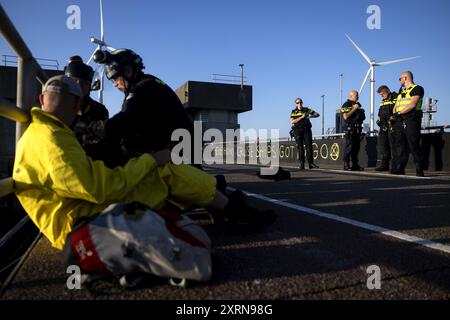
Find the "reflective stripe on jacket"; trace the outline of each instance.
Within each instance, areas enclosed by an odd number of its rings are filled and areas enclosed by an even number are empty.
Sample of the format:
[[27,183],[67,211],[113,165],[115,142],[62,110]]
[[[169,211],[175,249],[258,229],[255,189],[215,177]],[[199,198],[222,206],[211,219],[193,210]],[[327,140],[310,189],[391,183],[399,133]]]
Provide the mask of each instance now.
[[[398,95],[397,100],[397,102],[394,109],[394,112],[400,112],[404,110],[408,105],[410,105],[412,98],[411,93],[414,88],[418,86],[413,84],[410,88],[402,90],[402,92]],[[422,108],[422,104],[423,100],[424,99],[420,98],[415,108],[415,110],[421,110]]]

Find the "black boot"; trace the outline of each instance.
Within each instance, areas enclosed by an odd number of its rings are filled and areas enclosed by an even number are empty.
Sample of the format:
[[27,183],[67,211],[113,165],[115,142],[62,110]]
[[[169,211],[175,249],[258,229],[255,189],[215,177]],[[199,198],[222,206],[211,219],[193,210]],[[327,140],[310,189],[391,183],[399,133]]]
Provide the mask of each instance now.
[[394,168],[396,169],[392,169],[390,172],[391,174],[396,175],[405,175],[405,169],[399,168]]
[[382,161],[380,165],[375,168],[375,171],[381,172],[384,171],[389,171],[389,162]]
[[351,171],[364,171],[364,168],[361,167],[357,164],[356,164],[352,166]]
[[416,176],[419,177],[424,177],[424,172],[423,170],[419,168],[420,169],[416,169]]
[[277,215],[273,210],[259,210],[249,205],[246,200],[246,196],[239,190],[235,190],[229,197],[229,201],[223,212],[224,220],[232,229],[244,231],[254,231],[265,228],[271,225],[275,222]]
[[301,170],[305,170],[305,163],[303,162],[301,162],[299,166],[300,171]]
[[312,169],[317,169],[320,167],[318,166],[313,163],[309,163],[309,167],[310,171]]
[[216,180],[216,189],[220,191],[221,193],[226,194],[227,183],[224,175],[217,175],[215,176]]
[[349,162],[345,162],[344,165],[344,170],[346,171],[350,171],[351,170],[350,163]]

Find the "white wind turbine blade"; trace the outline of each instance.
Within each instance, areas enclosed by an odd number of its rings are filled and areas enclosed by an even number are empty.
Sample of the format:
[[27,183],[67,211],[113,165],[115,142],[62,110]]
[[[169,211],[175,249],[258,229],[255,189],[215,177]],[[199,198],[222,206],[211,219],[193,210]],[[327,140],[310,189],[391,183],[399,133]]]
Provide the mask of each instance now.
[[404,61],[412,60],[414,59],[421,58],[421,56],[414,56],[416,57],[411,57],[405,58],[394,60],[382,62],[377,62],[376,65],[379,66],[387,65],[396,63]]
[[372,62],[368,56],[368,55],[363,52],[362,49],[360,49],[356,43],[347,35],[346,36],[349,40],[360,53],[364,58],[371,66]]
[[363,82],[360,88],[359,93],[360,95],[368,78],[371,70],[371,68],[369,68],[367,72]]
[[88,60],[86,64],[88,64],[89,65],[92,61],[95,53],[98,49],[97,47],[93,52],[89,59]]

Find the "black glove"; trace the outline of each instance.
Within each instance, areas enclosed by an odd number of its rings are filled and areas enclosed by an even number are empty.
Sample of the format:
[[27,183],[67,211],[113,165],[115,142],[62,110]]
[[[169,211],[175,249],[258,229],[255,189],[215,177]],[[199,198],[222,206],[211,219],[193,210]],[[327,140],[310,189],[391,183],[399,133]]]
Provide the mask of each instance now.
[[396,112],[392,114],[389,119],[390,122],[394,122],[398,120],[398,118],[402,115],[398,112]]
[[382,122],[379,120],[377,120],[376,123],[380,128],[382,126]]

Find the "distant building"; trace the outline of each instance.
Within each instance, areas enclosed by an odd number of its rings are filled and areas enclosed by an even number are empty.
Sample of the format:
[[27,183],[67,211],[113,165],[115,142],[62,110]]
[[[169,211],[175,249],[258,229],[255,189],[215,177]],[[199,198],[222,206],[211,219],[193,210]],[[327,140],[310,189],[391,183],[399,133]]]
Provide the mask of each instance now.
[[345,124],[343,118],[341,114],[341,110],[340,108],[336,110],[335,119],[335,132],[336,134],[345,132],[344,131],[344,126]]
[[193,121],[202,121],[202,127],[203,131],[212,128],[220,130],[225,137],[225,129],[239,129],[238,114],[252,110],[252,86],[246,85],[241,88],[241,85],[192,81],[188,81],[175,91]]

